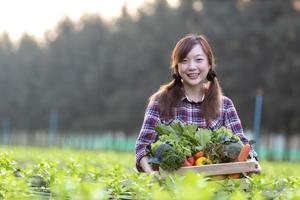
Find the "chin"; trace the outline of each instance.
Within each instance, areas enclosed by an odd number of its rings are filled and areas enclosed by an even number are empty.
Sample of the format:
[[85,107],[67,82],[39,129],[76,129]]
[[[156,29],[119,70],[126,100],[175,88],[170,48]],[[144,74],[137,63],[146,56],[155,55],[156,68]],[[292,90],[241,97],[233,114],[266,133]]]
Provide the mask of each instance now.
[[201,85],[201,80],[197,80],[195,81],[189,81],[185,82],[188,84],[186,85],[193,86],[197,86]]

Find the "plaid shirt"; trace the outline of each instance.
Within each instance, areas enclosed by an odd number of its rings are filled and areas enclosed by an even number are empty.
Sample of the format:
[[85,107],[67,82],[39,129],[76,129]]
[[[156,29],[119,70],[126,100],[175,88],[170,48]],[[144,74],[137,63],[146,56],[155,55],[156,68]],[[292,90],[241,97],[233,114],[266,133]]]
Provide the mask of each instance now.
[[[190,101],[187,97],[183,97],[181,101],[179,106],[175,110],[175,119],[179,120],[185,123],[192,123],[196,124],[200,128],[208,128],[212,130],[216,130],[222,126],[231,129],[234,134],[240,137],[243,143],[248,143],[248,139],[244,135],[240,120],[237,113],[233,103],[228,97],[222,96],[222,109],[220,115],[214,119],[209,121],[205,120],[201,115],[202,112],[201,103],[197,103]],[[142,170],[139,165],[140,160],[143,156],[147,155],[146,148],[148,145],[155,141],[157,134],[154,129],[158,122],[166,123],[170,123],[163,120],[160,116],[160,110],[158,101],[154,100],[149,103],[146,109],[145,115],[142,127],[139,135],[136,142],[136,166],[139,171],[143,171]]]

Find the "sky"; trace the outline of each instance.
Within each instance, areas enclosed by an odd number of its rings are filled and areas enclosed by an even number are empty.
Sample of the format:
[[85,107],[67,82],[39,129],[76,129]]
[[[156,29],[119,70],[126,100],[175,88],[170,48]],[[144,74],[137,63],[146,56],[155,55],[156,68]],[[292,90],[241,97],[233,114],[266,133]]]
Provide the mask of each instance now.
[[[125,2],[129,12],[134,13],[138,7],[142,6],[143,3],[152,2],[154,0],[6,0],[1,2],[0,9],[0,34],[4,32],[8,33],[12,41],[18,41],[25,32],[36,37],[38,40],[43,38],[46,31],[51,31],[57,24],[60,20],[67,16],[74,21],[78,21],[82,15],[89,13],[94,14],[98,14],[108,20],[118,16]],[[173,4],[177,0],[168,0],[169,3]]]

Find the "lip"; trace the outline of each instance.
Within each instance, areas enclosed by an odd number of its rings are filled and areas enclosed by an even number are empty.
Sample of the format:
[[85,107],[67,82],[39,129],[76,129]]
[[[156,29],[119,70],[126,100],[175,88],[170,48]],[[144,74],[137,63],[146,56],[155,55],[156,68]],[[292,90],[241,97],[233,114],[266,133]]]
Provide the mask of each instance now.
[[192,79],[195,79],[199,77],[200,73],[190,73],[186,75],[188,76],[188,77]]

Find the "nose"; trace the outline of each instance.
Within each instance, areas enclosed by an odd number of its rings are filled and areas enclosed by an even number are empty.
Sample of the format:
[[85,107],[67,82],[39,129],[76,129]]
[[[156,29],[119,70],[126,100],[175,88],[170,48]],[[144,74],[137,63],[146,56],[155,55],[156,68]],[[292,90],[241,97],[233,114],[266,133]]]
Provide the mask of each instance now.
[[192,60],[191,60],[188,65],[188,69],[191,70],[197,69],[196,68],[196,62]]

